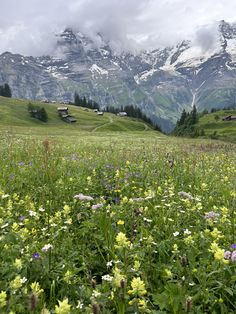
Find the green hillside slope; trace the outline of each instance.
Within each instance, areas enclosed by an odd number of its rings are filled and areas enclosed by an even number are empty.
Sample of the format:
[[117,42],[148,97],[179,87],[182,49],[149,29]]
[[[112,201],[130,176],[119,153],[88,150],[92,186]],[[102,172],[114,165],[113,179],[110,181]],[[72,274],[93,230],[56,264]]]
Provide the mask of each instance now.
[[57,135],[64,134],[72,135],[77,133],[78,131],[83,132],[128,132],[154,132],[150,125],[147,124],[142,121],[128,117],[119,117],[110,113],[106,113],[102,116],[98,116],[93,110],[88,110],[84,108],[71,105],[66,105],[69,109],[69,113],[77,119],[77,123],[69,124],[61,120],[57,112],[57,107],[62,106],[61,104],[43,103],[31,101],[32,104],[45,108],[49,118],[47,123],[42,122],[34,118],[30,117],[27,108],[29,101],[2,97],[0,97],[0,131],[13,130],[17,133],[32,134],[53,134]]
[[206,136],[215,137],[224,140],[234,142],[236,143],[236,120],[234,121],[223,121],[223,118],[230,115],[235,116],[236,116],[236,110],[222,110],[212,113],[206,114],[199,119],[198,126],[200,129],[204,129]]

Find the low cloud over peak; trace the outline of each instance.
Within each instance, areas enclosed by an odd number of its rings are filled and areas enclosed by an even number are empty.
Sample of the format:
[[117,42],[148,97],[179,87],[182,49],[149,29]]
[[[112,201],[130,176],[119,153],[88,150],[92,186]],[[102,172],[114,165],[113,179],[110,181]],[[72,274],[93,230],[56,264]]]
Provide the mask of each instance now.
[[0,22],[0,53],[7,51],[29,55],[35,55],[49,54],[53,52],[57,39],[56,35],[67,27],[71,27],[76,31],[80,31],[93,38],[100,32],[107,41],[111,42],[114,49],[121,50],[150,49],[174,45],[184,39],[191,39],[195,45],[199,45],[203,51],[211,49],[217,41],[217,22],[223,19],[230,22],[234,21],[234,13],[236,9],[236,3],[230,0],[191,0],[187,2],[183,0],[102,0],[98,1],[94,0],[23,0],[19,1],[9,0],[1,3]]

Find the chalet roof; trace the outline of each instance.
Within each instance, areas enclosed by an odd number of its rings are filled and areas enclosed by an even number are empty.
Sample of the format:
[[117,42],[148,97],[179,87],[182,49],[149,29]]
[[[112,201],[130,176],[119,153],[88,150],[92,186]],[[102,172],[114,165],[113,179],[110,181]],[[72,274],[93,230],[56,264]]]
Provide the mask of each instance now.
[[58,107],[57,110],[60,111],[68,111],[68,107]]
[[67,116],[65,119],[65,121],[72,122],[76,122],[77,121],[74,117],[70,116]]

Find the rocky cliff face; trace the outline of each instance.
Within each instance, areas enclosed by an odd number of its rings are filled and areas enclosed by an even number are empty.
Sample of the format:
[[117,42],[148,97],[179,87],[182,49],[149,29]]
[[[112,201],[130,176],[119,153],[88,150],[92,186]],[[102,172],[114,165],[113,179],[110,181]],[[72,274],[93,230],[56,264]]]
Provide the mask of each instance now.
[[100,45],[98,46],[89,38],[80,33],[73,33],[72,29],[67,29],[58,36],[58,43],[54,56],[27,57],[7,52],[0,55],[0,85],[6,82],[11,86],[14,98],[44,99],[62,101],[72,101],[76,90],[80,95],[94,99],[103,106],[137,105],[149,116],[167,131],[171,129],[183,109],[190,110],[194,103],[199,110],[231,106],[235,103],[236,87],[236,26],[222,21],[219,25],[219,45],[212,51],[198,51],[192,46],[190,41],[185,41],[176,46],[152,51],[145,51],[136,55],[125,53],[118,55],[113,52],[108,43],[105,43],[99,34]]

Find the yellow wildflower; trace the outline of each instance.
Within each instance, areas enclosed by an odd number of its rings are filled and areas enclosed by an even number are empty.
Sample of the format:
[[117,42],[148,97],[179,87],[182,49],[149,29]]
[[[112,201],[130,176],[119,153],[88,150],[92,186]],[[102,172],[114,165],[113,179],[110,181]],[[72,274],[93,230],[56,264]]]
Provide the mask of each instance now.
[[133,267],[135,271],[138,271],[139,270],[141,265],[139,261],[136,260],[134,263],[134,267]]
[[128,247],[130,244],[130,240],[129,242],[126,236],[123,232],[119,232],[117,236],[116,237],[117,246],[116,244],[115,247],[120,248]]
[[32,292],[36,294],[37,295],[38,295],[44,292],[43,288],[42,290],[38,282],[33,282],[30,286],[30,287],[32,290]]
[[146,306],[146,301],[142,299],[138,299],[138,305],[139,309],[145,309],[147,305]]
[[147,292],[145,288],[145,284],[141,279],[140,277],[136,277],[138,278],[133,278],[131,284],[132,290],[129,290],[128,293],[132,295],[137,295],[142,296],[146,294]]
[[45,307],[41,310],[40,314],[50,314],[50,311],[46,308]]
[[117,225],[124,225],[124,221],[123,220],[119,220],[117,223]]
[[168,269],[163,270],[165,271],[165,275],[167,278],[171,278],[172,276],[172,272]]
[[65,205],[64,208],[63,206],[64,212],[66,215],[70,214],[71,210],[70,206],[68,205]]
[[14,265],[16,268],[20,270],[22,267],[22,263],[21,259],[15,259]]
[[193,237],[190,235],[184,239],[185,244],[189,244],[187,245],[192,244],[194,243]]
[[73,273],[69,270],[68,269],[64,276],[64,278],[63,278],[66,283],[70,284],[73,282],[71,280]]
[[211,233],[211,236],[216,239],[221,238],[223,237],[222,233],[220,232],[222,231],[220,231],[216,228],[215,227]]
[[125,280],[125,276],[121,274],[121,272],[119,268],[115,267],[114,271],[112,272],[114,273],[113,282],[116,287],[120,287],[121,281],[124,280]]
[[55,310],[55,314],[69,314],[71,309],[71,305],[68,302],[68,298],[67,298],[62,301],[58,301],[59,305],[57,306],[56,304]]
[[19,275],[15,277],[15,279],[10,282],[10,288],[14,290],[16,290],[20,288],[21,288],[22,284],[21,278]]
[[219,248],[215,251],[214,255],[215,259],[220,261],[224,260],[224,250]]
[[6,306],[7,302],[6,300],[7,296],[6,292],[5,291],[1,291],[0,294],[0,308],[2,308]]

